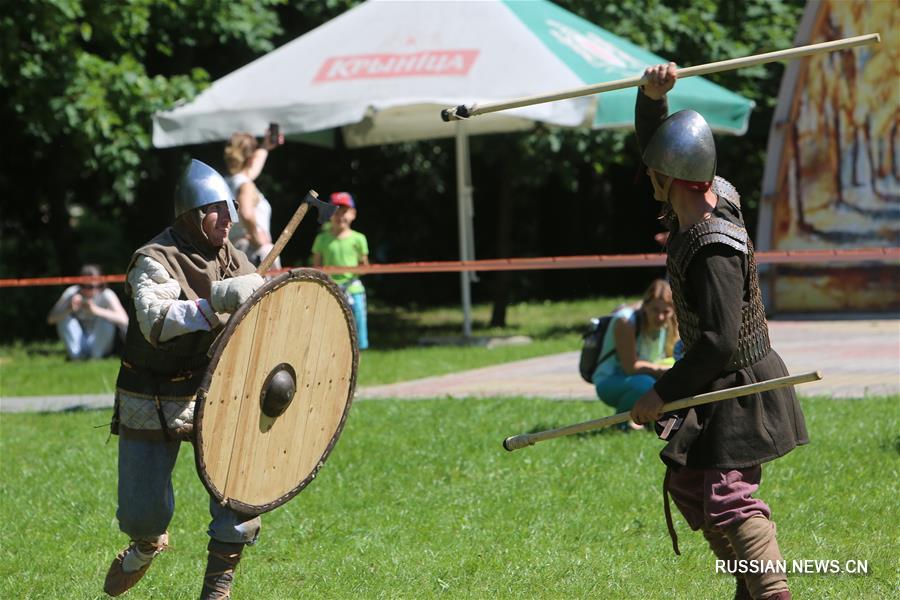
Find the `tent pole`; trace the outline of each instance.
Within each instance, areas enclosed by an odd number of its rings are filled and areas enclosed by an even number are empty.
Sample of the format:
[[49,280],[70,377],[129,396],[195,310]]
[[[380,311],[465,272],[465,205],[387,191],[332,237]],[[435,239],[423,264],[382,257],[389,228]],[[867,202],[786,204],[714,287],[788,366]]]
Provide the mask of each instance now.
[[[472,259],[469,251],[473,242],[470,238],[472,231],[470,207],[471,197],[471,191],[468,174],[469,168],[469,151],[468,138],[463,121],[458,121],[456,130],[455,145],[457,193],[460,260],[465,261]],[[463,334],[466,338],[472,335],[471,313],[471,274],[467,272],[460,272],[461,292],[463,311]]]

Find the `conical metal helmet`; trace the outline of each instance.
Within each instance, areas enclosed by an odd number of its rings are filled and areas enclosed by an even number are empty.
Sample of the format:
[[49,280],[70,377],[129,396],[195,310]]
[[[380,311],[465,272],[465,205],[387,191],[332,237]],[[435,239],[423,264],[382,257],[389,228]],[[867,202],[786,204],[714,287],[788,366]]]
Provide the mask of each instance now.
[[715,177],[717,160],[713,134],[706,120],[694,110],[682,110],[671,115],[660,125],[651,138],[643,154],[643,161],[646,166],[662,174],[682,180],[700,182],[712,181]]
[[234,204],[234,196],[225,179],[215,170],[199,160],[193,159],[186,168],[178,184],[175,194],[174,206],[175,218],[192,209],[198,208],[219,202],[226,202],[232,222],[237,223],[238,217]]

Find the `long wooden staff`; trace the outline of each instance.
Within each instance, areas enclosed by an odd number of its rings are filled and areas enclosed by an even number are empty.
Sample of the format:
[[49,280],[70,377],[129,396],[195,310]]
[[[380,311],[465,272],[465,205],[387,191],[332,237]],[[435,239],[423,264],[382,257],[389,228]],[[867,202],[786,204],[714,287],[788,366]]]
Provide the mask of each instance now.
[[[703,75],[777,61],[797,58],[814,54],[841,50],[880,42],[880,34],[874,33],[865,35],[787,49],[677,69],[677,78]],[[626,88],[643,86],[647,81],[641,76],[585,86],[552,93],[524,97],[516,99],[482,105],[472,104],[448,108],[441,111],[443,121],[458,120],[483,114],[611,91]]]
[[[303,201],[298,208],[279,236],[271,251],[266,256],[258,267],[257,272],[260,275],[265,275],[270,269],[303,219],[310,206],[309,201]],[[314,190],[310,190],[307,195],[317,199],[319,194]]]
[[[697,395],[667,403],[662,406],[662,412],[666,413],[697,406],[767,391],[783,387],[815,381],[822,379],[820,372],[816,371],[797,375],[791,375],[737,387]],[[503,447],[508,451],[512,451],[532,445],[538,442],[579,433],[590,430],[598,429],[625,422],[630,418],[630,413],[624,412],[608,417],[584,422],[556,429],[517,435],[506,438],[503,443]]]

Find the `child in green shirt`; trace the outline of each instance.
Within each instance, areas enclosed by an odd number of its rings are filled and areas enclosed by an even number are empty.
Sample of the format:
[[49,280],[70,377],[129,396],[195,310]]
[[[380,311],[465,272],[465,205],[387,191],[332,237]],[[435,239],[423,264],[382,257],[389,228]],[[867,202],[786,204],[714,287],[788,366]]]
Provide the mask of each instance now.
[[[313,267],[330,266],[339,266],[352,267],[369,264],[367,239],[365,235],[350,228],[356,217],[355,202],[351,194],[344,192],[336,192],[331,195],[330,202],[338,207],[331,219],[330,227],[322,230],[315,239],[312,248]],[[354,273],[332,273],[331,277],[346,293],[355,319],[360,351],[368,347],[366,295],[364,285]]]

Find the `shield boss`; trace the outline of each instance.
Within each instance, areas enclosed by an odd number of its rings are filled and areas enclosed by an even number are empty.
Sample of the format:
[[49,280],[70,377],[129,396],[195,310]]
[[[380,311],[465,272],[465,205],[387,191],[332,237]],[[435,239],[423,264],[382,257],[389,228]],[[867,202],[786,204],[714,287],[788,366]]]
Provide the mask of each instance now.
[[267,512],[289,500],[311,482],[336,443],[348,414],[355,387],[359,354],[352,314],[342,291],[323,272],[298,268],[269,281],[231,317],[218,343],[197,398],[195,421],[195,454],[198,472],[205,486],[218,501],[246,514]]

